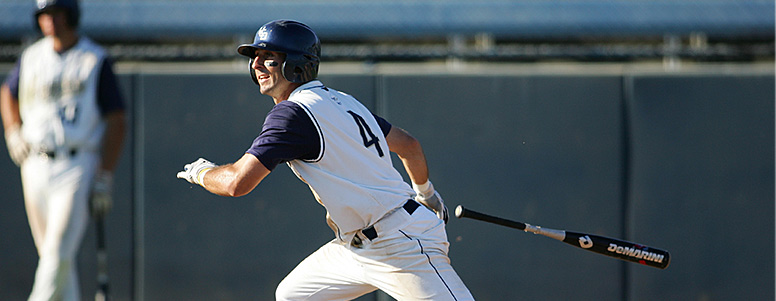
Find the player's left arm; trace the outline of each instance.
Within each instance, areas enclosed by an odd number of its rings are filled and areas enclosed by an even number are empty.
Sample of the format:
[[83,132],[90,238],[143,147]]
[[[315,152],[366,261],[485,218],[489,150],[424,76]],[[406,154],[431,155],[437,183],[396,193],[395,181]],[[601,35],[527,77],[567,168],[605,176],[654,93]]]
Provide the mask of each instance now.
[[434,211],[440,219],[446,223],[448,220],[448,211],[440,195],[435,190],[433,185],[429,179],[429,174],[427,162],[420,142],[406,131],[397,127],[391,127],[386,137],[387,142],[390,150],[399,156],[412,183],[413,190],[415,190],[416,194],[415,200]]
[[395,152],[402,162],[409,177],[412,182],[420,184],[428,182],[429,173],[427,163],[422,147],[419,141],[406,131],[393,125],[386,136],[386,141],[389,146],[390,151]]
[[125,109],[123,97],[119,89],[117,79],[113,69],[113,64],[111,59],[107,58],[102,61],[99,73],[100,75],[97,89],[98,97],[97,103],[103,118],[106,123],[106,130],[102,140],[101,159],[101,172],[106,173],[112,173],[115,169],[118,163],[126,133],[126,126]]
[[123,111],[114,111],[105,116],[106,124],[106,129],[103,141],[101,159],[101,169],[108,172],[112,172],[116,169],[121,153],[126,131],[126,118]]
[[113,206],[112,193],[114,184],[113,175],[119,160],[126,134],[126,119],[123,98],[119,90],[118,85],[111,60],[106,58],[101,64],[97,89],[97,104],[106,126],[101,142],[100,157],[100,165],[94,179],[90,201],[90,213],[96,217],[105,217]]

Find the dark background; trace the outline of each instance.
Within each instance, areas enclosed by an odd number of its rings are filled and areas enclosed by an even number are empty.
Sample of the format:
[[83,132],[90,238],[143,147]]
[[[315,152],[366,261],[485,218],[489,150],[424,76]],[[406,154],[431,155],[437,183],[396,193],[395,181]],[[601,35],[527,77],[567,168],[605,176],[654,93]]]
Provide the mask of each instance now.
[[[530,299],[535,300],[583,299],[614,300],[772,299],[774,295],[774,81],[772,69],[753,66],[732,69],[708,67],[685,72],[599,72],[593,66],[572,72],[552,71],[520,73],[526,66],[514,65],[514,74],[321,74],[326,85],[349,92],[396,125],[408,130],[423,142],[435,185],[451,208],[460,203],[483,212],[543,226],[627,239],[672,251],[672,264],[664,271],[582,251],[554,240],[472,220],[451,219],[448,228],[452,263],[478,300]],[[222,164],[238,159],[256,136],[272,100],[259,94],[246,73],[149,72],[140,67],[119,77],[130,107],[130,131],[116,179],[116,205],[107,223],[110,272],[115,300],[272,300],[275,286],[300,260],[333,237],[324,220],[325,210],[314,201],[308,188],[281,165],[249,195],[235,199],[215,196],[174,176],[179,168],[201,156]],[[18,173],[3,147],[0,151],[0,174],[5,181],[1,214],[0,295],[9,300],[25,299],[31,287],[37,259],[26,221]],[[79,258],[85,300],[94,289],[94,236],[91,228]]]
[[[276,284],[303,258],[333,237],[324,220],[325,210],[315,203],[308,188],[281,165],[252,194],[236,199],[215,196],[174,176],[184,165],[202,156],[220,164],[237,160],[249,146],[272,104],[249,80],[245,59],[235,52],[236,45],[252,41],[256,29],[272,19],[294,18],[313,27],[323,42],[320,78],[329,86],[351,94],[396,125],[406,129],[422,141],[431,166],[431,178],[451,209],[459,203],[483,212],[548,227],[626,239],[672,251],[672,264],[663,271],[579,250],[554,240],[472,220],[452,219],[447,227],[453,265],[478,300],[774,300],[774,272],[774,2],[770,0],[527,0],[523,1],[395,0],[344,1],[336,0],[160,0],[156,1],[82,0],[81,32],[99,42],[117,62],[118,77],[129,108],[129,135],[116,176],[115,205],[107,224],[111,283],[114,300],[272,300]],[[25,300],[31,288],[37,259],[24,210],[19,172],[0,145],[0,300]],[[33,24],[34,0],[1,0],[0,5],[0,78],[4,77],[23,49],[39,37]],[[94,227],[90,227],[79,256],[83,300],[90,300],[96,287]],[[377,292],[360,300],[389,300]]]

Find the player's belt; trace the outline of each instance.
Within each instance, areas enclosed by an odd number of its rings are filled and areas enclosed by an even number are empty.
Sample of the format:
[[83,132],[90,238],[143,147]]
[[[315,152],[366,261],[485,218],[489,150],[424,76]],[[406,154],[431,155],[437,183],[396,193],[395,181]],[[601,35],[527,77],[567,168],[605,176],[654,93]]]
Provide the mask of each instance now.
[[[373,224],[372,226],[366,228],[360,231],[364,236],[370,240],[373,240],[379,236]],[[420,204],[413,200],[408,200],[402,207],[408,214],[412,215],[415,211],[420,205]],[[358,246],[362,244],[361,237],[360,239],[357,234],[353,239],[353,244]]]
[[77,149],[70,149],[62,152],[52,151],[40,151],[41,155],[48,157],[50,159],[55,159],[58,157],[62,158],[63,157],[71,157],[75,156],[78,152]]

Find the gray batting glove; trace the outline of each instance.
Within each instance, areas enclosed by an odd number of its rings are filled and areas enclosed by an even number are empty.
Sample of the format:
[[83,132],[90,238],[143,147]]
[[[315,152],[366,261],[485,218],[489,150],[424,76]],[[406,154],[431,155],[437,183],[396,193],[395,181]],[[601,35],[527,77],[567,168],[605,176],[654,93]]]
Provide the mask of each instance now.
[[184,179],[193,184],[196,184],[202,186],[202,182],[205,174],[217,165],[203,158],[199,158],[199,159],[192,163],[184,165],[184,170],[177,173],[178,178]]
[[30,145],[26,142],[22,136],[21,130],[21,126],[16,126],[5,131],[5,138],[9,153],[12,160],[19,167],[28,156],[30,151]]
[[416,185],[414,182],[412,185],[416,193],[415,200],[421,204],[435,212],[438,217],[447,223],[449,218],[448,210],[438,192],[436,192],[431,182],[427,181],[426,183],[421,185]]
[[102,170],[96,175],[92,191],[90,203],[90,211],[92,216],[100,218],[105,217],[112,207],[113,202],[112,198],[113,182],[113,176],[111,172]]

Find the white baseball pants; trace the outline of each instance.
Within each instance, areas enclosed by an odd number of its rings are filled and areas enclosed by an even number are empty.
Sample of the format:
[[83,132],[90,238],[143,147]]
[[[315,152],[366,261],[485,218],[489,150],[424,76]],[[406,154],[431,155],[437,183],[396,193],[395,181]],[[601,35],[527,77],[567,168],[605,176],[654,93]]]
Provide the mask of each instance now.
[[21,172],[25,204],[32,235],[39,255],[39,259],[32,291],[29,300],[80,300],[80,292],[77,273],[77,253],[86,230],[89,218],[88,200],[92,182],[98,162],[98,157],[95,153],[82,152],[74,155],[60,154],[53,158],[37,154],[31,154],[22,165]]
[[[412,215],[413,223],[389,233],[378,233],[378,237],[371,241],[364,241],[361,248],[335,240],[324,245],[301,262],[279,285],[276,291],[276,300],[350,300],[379,289],[398,300],[473,300],[472,295],[454,270],[447,255],[449,245],[445,231],[444,223],[431,211],[421,205]],[[408,214],[403,210],[398,210],[392,214]]]

